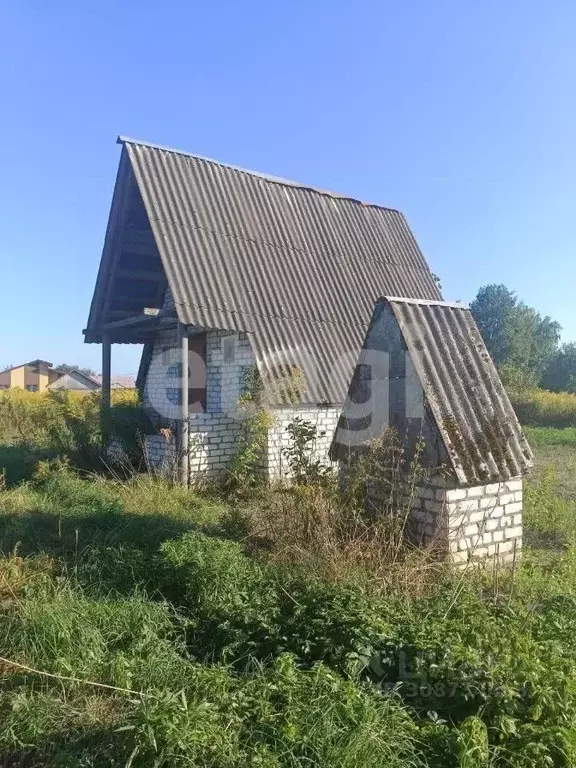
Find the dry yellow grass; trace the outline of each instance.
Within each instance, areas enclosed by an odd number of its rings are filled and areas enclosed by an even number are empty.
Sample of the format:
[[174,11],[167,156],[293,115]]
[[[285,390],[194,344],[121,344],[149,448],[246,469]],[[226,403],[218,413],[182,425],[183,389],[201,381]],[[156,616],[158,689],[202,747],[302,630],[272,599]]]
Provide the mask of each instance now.
[[[97,421],[100,405],[100,393],[96,392],[87,393],[77,392],[31,392],[17,388],[0,391],[0,441],[24,441],[41,445],[45,442],[47,431],[55,429],[64,416],[84,422]],[[112,390],[112,405],[136,406],[139,402],[137,390]]]
[[576,394],[568,393],[557,393],[539,389],[535,389],[520,393],[513,394],[511,399],[521,424],[536,426],[548,426],[562,428],[576,425]]

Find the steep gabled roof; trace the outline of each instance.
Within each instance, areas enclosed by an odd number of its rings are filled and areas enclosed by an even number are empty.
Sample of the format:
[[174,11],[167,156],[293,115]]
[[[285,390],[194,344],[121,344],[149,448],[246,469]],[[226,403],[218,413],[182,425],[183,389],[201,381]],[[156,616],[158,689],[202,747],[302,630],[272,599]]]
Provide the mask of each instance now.
[[[531,450],[469,308],[461,304],[390,297],[380,299],[376,304],[362,349],[385,353],[390,356],[383,367],[389,388],[381,390],[392,418],[393,403],[404,405],[410,398],[392,396],[393,388],[398,395],[397,379],[409,380],[409,371],[413,371],[420,383],[431,419],[444,448],[443,452],[459,484],[470,485],[502,481],[525,474],[532,465],[533,458]],[[351,403],[364,402],[367,382],[377,378],[363,370],[361,362],[356,368],[331,450],[332,458],[346,458],[352,430],[348,414],[352,412]],[[398,351],[405,357],[398,366]],[[410,419],[404,419],[404,424],[411,428]],[[376,410],[378,403],[373,403],[372,410]]]
[[100,388],[100,382],[96,380],[96,378],[88,375],[76,369],[72,369],[67,371],[61,372],[60,376],[48,385],[48,389],[52,389],[56,390],[62,388],[62,379],[67,376],[74,380],[86,385],[89,387]]
[[[122,138],[123,150],[121,166],[129,167],[147,215],[179,320],[187,325],[249,332],[261,373],[273,375],[295,364],[307,374],[309,402],[342,402],[375,300],[385,293],[440,300],[439,289],[401,212],[230,166],[209,159]],[[103,259],[86,336],[87,341],[99,341],[99,322],[105,321],[97,310],[110,286],[108,266]]]

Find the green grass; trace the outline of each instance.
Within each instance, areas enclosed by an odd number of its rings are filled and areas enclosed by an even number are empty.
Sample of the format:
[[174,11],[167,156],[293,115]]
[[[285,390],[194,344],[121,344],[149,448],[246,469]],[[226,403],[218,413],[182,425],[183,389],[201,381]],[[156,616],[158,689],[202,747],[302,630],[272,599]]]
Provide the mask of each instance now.
[[555,479],[554,483],[555,492],[560,496],[576,499],[576,428],[569,428],[559,429],[548,427],[525,427],[525,432],[529,442],[535,453],[535,467],[533,473],[533,478],[538,478],[552,469]]
[[571,446],[576,448],[576,427],[570,427],[561,429],[552,427],[532,427],[528,426],[523,429],[530,444],[535,447],[548,446]]
[[[242,510],[150,477],[135,477],[125,482],[78,474],[62,463],[44,464],[30,481],[0,491],[0,656],[24,666],[0,663],[0,766],[189,766],[288,768],[417,768],[525,768],[576,764],[576,502],[559,492],[553,471],[542,471],[527,485],[525,497],[526,548],[515,572],[486,570],[463,575],[438,567],[423,588],[414,592],[407,564],[406,583],[390,594],[379,592],[366,578],[325,580],[320,569],[280,563],[269,539],[247,546]],[[291,514],[304,513],[305,492]],[[558,446],[540,444],[536,452]]]

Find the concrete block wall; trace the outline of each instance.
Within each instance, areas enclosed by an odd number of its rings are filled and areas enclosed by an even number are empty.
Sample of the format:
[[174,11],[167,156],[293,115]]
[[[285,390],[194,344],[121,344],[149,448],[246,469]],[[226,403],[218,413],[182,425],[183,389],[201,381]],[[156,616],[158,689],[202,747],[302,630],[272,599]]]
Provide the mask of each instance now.
[[317,426],[317,438],[312,453],[312,458],[319,461],[326,466],[332,466],[328,453],[341,411],[340,407],[323,406],[319,407],[301,406],[274,409],[273,414],[276,423],[269,431],[267,464],[268,476],[272,479],[288,479],[290,475],[290,469],[284,451],[290,444],[290,436],[287,430],[289,425],[297,416]]

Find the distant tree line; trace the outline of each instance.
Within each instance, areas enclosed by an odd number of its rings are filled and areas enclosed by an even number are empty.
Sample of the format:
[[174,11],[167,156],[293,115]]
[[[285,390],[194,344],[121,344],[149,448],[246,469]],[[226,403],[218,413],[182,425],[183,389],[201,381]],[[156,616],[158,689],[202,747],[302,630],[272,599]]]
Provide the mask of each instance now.
[[552,391],[576,392],[576,343],[567,343],[560,345],[560,324],[520,301],[514,292],[502,285],[491,284],[481,287],[470,307],[490,353],[506,385],[515,390],[539,386]]

